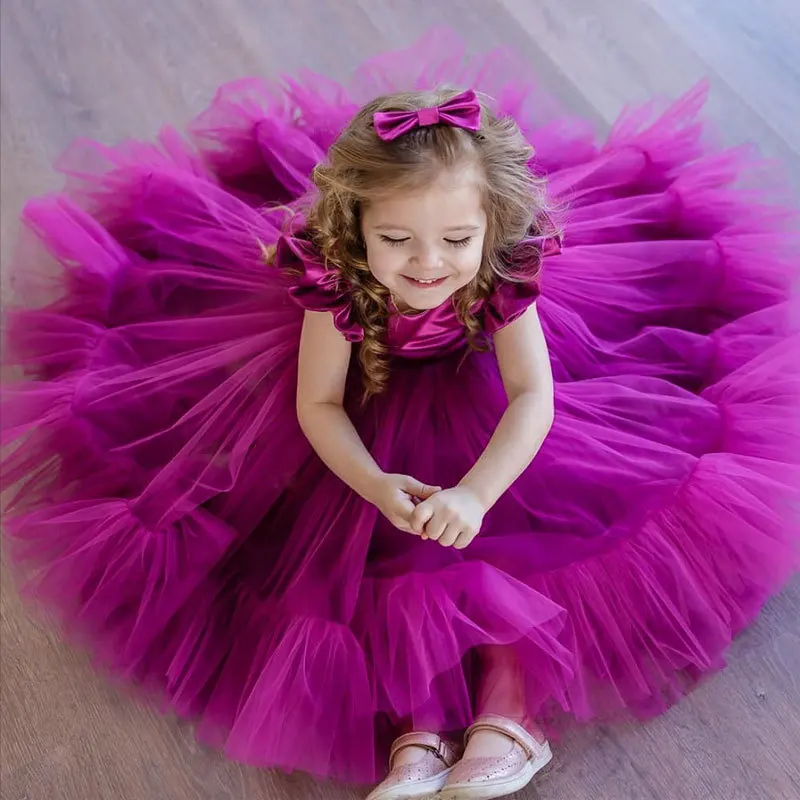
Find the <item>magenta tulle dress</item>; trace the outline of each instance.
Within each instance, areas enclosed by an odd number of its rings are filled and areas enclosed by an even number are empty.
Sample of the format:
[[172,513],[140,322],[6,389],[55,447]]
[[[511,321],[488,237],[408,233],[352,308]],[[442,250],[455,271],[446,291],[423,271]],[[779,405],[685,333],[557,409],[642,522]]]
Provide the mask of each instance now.
[[[798,568],[800,489],[800,343],[794,291],[800,269],[796,220],[766,165],[748,148],[719,148],[700,117],[707,89],[701,85],[673,104],[626,111],[600,145],[586,122],[564,115],[507,53],[465,60],[457,43],[441,37],[367,62],[344,87],[314,74],[274,83],[251,78],[225,86],[184,136],[168,128],[154,144],[130,141],[116,147],[80,142],[63,157],[64,192],[28,203],[13,279],[19,306],[7,311],[3,406],[6,552],[32,596],[58,617],[70,638],[91,649],[98,664],[196,725],[198,737],[240,761],[361,783],[380,777],[396,726],[409,721],[459,730],[473,719],[479,649],[489,644],[511,647],[523,668],[528,712],[552,733],[594,720],[645,718],[662,712],[723,663],[729,644]],[[356,346],[362,335],[344,287],[299,232],[286,232],[287,210],[310,190],[310,172],[359,105],[382,92],[443,83],[473,87],[492,96],[499,111],[514,116],[538,152],[531,168],[548,176],[551,195],[566,224],[562,248],[549,239],[527,255],[531,281],[500,286],[479,313],[489,335],[536,302],[548,339],[556,383],[556,420],[541,453],[490,513],[472,547],[457,552],[397,531],[322,465],[299,429],[293,404],[303,308],[331,311],[339,330]],[[480,455],[507,403],[493,353],[469,352],[451,304],[415,317],[392,317],[388,334],[392,370],[388,391],[362,406],[358,370],[353,369],[347,410],[381,467],[442,486],[455,484]],[[262,247],[276,243],[275,264],[266,264]]]

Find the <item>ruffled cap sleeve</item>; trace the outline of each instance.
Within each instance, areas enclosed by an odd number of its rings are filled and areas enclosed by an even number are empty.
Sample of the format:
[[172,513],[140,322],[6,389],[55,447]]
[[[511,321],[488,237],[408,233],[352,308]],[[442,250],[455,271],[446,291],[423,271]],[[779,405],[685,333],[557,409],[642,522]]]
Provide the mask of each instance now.
[[542,237],[532,237],[521,242],[515,249],[509,266],[516,280],[507,280],[499,282],[494,292],[485,305],[483,315],[483,324],[485,333],[491,335],[515,321],[536,301],[541,292],[540,280],[543,263],[546,258],[560,254],[562,250],[562,238],[559,234]]
[[363,328],[354,320],[351,300],[343,280],[337,271],[326,266],[322,257],[312,243],[306,240],[287,235],[281,237],[277,242],[274,261],[275,266],[285,275],[289,283],[289,295],[299,306],[307,310],[319,312],[328,312],[333,315],[335,327],[352,343],[362,342],[364,335]]

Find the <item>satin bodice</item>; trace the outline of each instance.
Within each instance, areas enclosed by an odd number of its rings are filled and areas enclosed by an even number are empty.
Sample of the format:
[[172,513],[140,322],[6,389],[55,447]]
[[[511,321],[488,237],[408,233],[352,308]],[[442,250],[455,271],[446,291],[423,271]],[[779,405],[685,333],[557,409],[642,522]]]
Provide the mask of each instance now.
[[451,298],[439,307],[422,312],[404,314],[393,309],[388,320],[387,333],[387,344],[390,356],[410,359],[429,358],[446,355],[463,347],[466,343],[466,331],[457,314]]

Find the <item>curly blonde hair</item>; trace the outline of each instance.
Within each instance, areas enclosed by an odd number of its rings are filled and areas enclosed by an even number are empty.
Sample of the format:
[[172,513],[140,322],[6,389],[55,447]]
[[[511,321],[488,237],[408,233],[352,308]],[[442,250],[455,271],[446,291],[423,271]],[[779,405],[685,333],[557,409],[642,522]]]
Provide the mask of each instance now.
[[460,92],[456,89],[400,93],[378,97],[360,110],[332,146],[326,161],[315,168],[312,179],[318,191],[306,216],[306,236],[318,247],[327,264],[338,272],[352,294],[353,314],[364,330],[364,339],[358,351],[366,398],[384,391],[389,377],[386,336],[390,307],[390,291],[375,279],[369,268],[361,226],[361,211],[369,202],[397,191],[414,190],[433,181],[441,171],[470,161],[478,167],[483,179],[483,200],[487,223],[482,262],[475,279],[454,296],[454,304],[472,349],[485,351],[488,347],[475,311],[479,303],[490,296],[498,280],[515,280],[512,249],[526,237],[541,235],[546,224],[544,180],[536,176],[529,167],[534,152],[511,117],[497,117],[481,98],[481,125],[476,133],[447,125],[419,127],[389,142],[381,140],[374,131],[373,116],[378,111],[411,111],[442,104]]

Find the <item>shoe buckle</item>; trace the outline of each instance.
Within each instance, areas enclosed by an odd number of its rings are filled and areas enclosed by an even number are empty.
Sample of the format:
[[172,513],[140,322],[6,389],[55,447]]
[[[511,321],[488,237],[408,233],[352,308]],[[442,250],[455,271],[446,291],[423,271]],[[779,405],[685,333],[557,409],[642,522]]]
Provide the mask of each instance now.
[[450,749],[445,741],[440,736],[436,750],[436,754],[445,765],[450,766],[451,756]]

